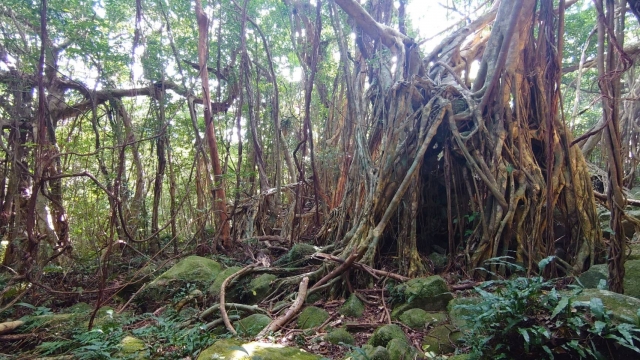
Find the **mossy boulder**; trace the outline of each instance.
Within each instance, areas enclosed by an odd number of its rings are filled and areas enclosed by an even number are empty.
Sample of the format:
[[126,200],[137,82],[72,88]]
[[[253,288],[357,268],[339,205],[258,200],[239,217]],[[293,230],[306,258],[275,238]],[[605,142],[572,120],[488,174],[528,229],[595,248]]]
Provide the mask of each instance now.
[[363,314],[365,308],[363,303],[359,300],[355,294],[351,294],[350,296],[340,308],[339,313],[345,316],[352,317],[360,318]]
[[627,258],[627,260],[640,260],[640,243],[632,243],[628,245],[629,247],[629,254]]
[[454,355],[448,358],[450,360],[471,360],[473,359],[471,355],[469,354],[457,354],[459,355]]
[[434,271],[438,272],[442,270],[447,264],[448,260],[447,256],[444,255],[436,252],[432,252],[428,257],[431,261],[434,267]]
[[248,287],[248,292],[246,295],[247,299],[247,303],[252,304],[256,304],[263,300],[272,290],[272,282],[277,279],[277,276],[270,274],[263,274],[251,280]]
[[[208,291],[211,296],[218,297],[220,294],[221,286],[224,281],[230,276],[241,270],[241,268],[236,266],[232,266],[220,272],[213,282],[209,287]],[[240,297],[242,293],[241,288],[231,285],[226,288],[225,300],[228,302],[237,301]]]
[[358,360],[390,360],[390,356],[389,352],[385,347],[379,346],[375,347],[367,344],[361,347],[360,349],[356,349],[352,352],[348,353],[345,359]]
[[637,312],[640,307],[640,299],[612,292],[607,290],[589,289],[585,289],[574,298],[574,306],[579,304],[576,302],[582,302],[582,305],[587,306],[592,298],[600,298],[602,301],[606,309],[611,312],[611,317],[614,322],[623,323],[638,324],[640,320],[638,317]]
[[317,327],[323,324],[329,317],[329,313],[323,309],[313,306],[309,306],[304,309],[300,314],[298,318],[297,324],[300,329],[309,329]]
[[197,256],[189,256],[181,260],[168,270],[149,283],[145,289],[135,298],[135,303],[139,305],[143,311],[155,310],[156,305],[169,301],[180,289],[192,284],[197,288],[206,288],[217,276],[221,272],[222,267],[219,263],[213,260]]
[[303,243],[298,243],[293,246],[287,253],[274,262],[274,266],[280,266],[284,267],[299,266],[307,264],[310,255],[314,254],[317,250],[314,246],[309,244]]
[[234,323],[234,327],[237,332],[240,336],[252,337],[255,336],[267,326],[271,323],[272,319],[268,316],[263,314],[253,314],[249,316]]
[[369,345],[376,346],[381,346],[386,347],[389,342],[394,339],[399,339],[404,341],[408,341],[407,337],[403,331],[398,325],[394,324],[387,324],[375,330],[368,342]]
[[425,337],[423,341],[423,348],[428,352],[432,352],[439,355],[442,354],[446,354],[454,352],[456,348],[457,342],[459,342],[463,334],[452,325],[441,325],[432,329]]
[[[629,260],[625,262],[625,276],[623,281],[624,291],[625,295],[634,297],[640,299],[640,282],[636,281],[640,278],[640,260]],[[580,275],[579,279],[585,288],[597,288],[601,279],[607,280],[608,276],[608,268],[606,263],[593,266],[587,271]]]
[[406,311],[400,315],[399,320],[404,324],[411,328],[416,329],[423,329],[429,324],[438,324],[443,322],[447,320],[447,314],[444,312],[428,312],[424,310],[416,308],[417,309],[411,309]]
[[355,339],[346,329],[340,328],[331,331],[325,336],[325,340],[333,344],[338,344],[342,343],[350,345],[355,345]]
[[607,281],[608,273],[607,264],[601,264],[592,266],[586,271],[581,274],[578,278],[579,282],[586,288],[597,288],[601,280]]
[[446,310],[448,303],[453,297],[449,291],[446,282],[439,276],[436,275],[424,278],[415,278],[397,286],[396,290],[401,296],[405,303],[398,304],[394,309],[392,313],[392,318],[398,318],[404,312],[410,309],[416,308],[420,308],[427,311],[442,311]]
[[227,360],[250,360],[254,359],[267,360],[321,360],[321,356],[308,353],[296,348],[290,347],[283,347],[282,345],[265,343],[254,342],[244,343],[238,339],[224,339],[216,342],[211,346],[202,351],[196,359],[201,360],[222,359]]
[[451,324],[460,329],[464,329],[467,323],[466,318],[476,315],[474,311],[471,307],[479,303],[483,300],[478,297],[470,297],[468,298],[460,297],[452,300],[449,304],[447,308],[449,317]]
[[120,342],[120,349],[116,355],[117,358],[140,359],[138,360],[146,359],[150,358],[146,350],[146,344],[141,340],[137,338],[130,336],[125,336]]
[[415,359],[418,353],[416,349],[409,344],[406,340],[400,339],[392,339],[386,346],[390,356],[390,360],[411,360]]

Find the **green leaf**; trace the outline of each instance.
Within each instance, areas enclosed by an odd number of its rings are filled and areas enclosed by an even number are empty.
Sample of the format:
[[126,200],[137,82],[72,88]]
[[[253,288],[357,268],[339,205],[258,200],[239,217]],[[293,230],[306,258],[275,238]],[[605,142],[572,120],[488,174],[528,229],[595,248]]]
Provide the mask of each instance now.
[[607,325],[605,322],[598,320],[594,322],[594,331],[597,335],[601,336],[603,331]]
[[539,268],[541,271],[544,270],[545,267],[555,259],[555,257],[556,256],[552,255],[541,260],[538,264]]
[[592,298],[590,301],[590,310],[596,319],[600,320],[604,320],[605,318],[605,311],[603,303],[601,299],[599,298]]
[[553,311],[551,317],[551,319],[554,319],[558,314],[566,309],[569,303],[569,297],[562,297],[559,302],[558,304]]

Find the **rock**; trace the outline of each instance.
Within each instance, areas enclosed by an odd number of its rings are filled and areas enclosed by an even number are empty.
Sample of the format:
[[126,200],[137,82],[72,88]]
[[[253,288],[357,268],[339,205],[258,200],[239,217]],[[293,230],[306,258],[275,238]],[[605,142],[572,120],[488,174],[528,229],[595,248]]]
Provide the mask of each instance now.
[[466,307],[476,305],[482,301],[482,299],[478,297],[473,297],[467,298],[459,297],[461,298],[456,298],[451,301],[448,306],[448,312],[451,323],[453,325],[459,329],[465,328],[467,321],[465,318],[467,317],[476,315],[472,309]]
[[628,323],[637,325],[639,320],[637,312],[640,307],[640,299],[608,291],[609,290],[588,289],[584,289],[581,293],[576,296],[574,302],[574,307],[577,302],[581,302],[587,307],[592,298],[600,298],[602,301],[606,309],[611,312],[611,317],[613,321],[621,323]]
[[277,279],[277,276],[270,274],[263,274],[251,280],[249,284],[247,296],[248,300],[246,301],[250,304],[256,304],[263,300],[272,290],[272,282]]
[[390,360],[412,360],[416,358],[417,354],[416,349],[409,344],[406,340],[400,339],[392,339],[386,347],[389,353]]
[[447,314],[444,312],[428,312],[424,310],[416,308],[405,311],[399,318],[401,322],[411,328],[416,329],[423,329],[429,324],[437,324],[443,322],[447,320]]
[[304,330],[314,328],[319,326],[323,324],[329,317],[329,313],[323,309],[313,306],[309,306],[304,309],[299,315],[297,323],[299,328]]
[[394,339],[399,339],[404,341],[408,341],[407,337],[403,331],[398,325],[393,324],[389,324],[381,327],[375,330],[368,342],[369,345],[376,346],[381,346],[386,347],[389,342]]
[[338,344],[342,343],[346,344],[351,345],[355,344],[355,339],[346,329],[340,328],[329,332],[325,337],[325,340],[333,344]]
[[454,355],[448,358],[448,360],[471,360],[472,358],[473,357],[469,354],[457,354],[459,355]]
[[631,260],[625,262],[625,274],[623,283],[624,289],[624,294],[630,296],[640,299],[640,284],[637,279],[640,279],[640,260]]
[[[209,287],[208,291],[211,295],[216,297],[220,295],[220,289],[223,282],[230,276],[242,269],[239,267],[234,266],[226,269],[219,273],[213,282]],[[226,293],[225,300],[230,303],[233,300],[237,300],[240,296],[240,289],[235,289],[231,286],[226,289]]]
[[[624,291],[625,295],[634,297],[640,299],[640,283],[636,280],[640,278],[640,260],[629,260],[625,262],[625,276],[623,281]],[[597,288],[600,279],[606,280],[608,277],[608,269],[607,264],[593,265],[589,270],[580,275],[579,279],[585,288]]]
[[442,270],[447,264],[448,260],[447,256],[444,255],[437,252],[433,252],[427,257],[430,259],[434,266],[434,271],[438,272]]
[[219,263],[213,260],[197,256],[190,256],[181,260],[175,265],[157,278],[148,285],[153,286],[166,286],[172,282],[177,281],[192,283],[207,283],[213,281],[220,272],[222,267]]
[[158,304],[164,303],[171,299],[180,289],[190,285],[200,288],[204,288],[210,284],[216,277],[220,273],[221,265],[213,260],[197,256],[190,256],[181,260],[175,265],[158,277],[149,283],[146,287],[134,300],[137,305],[141,307],[143,311],[150,311],[155,310]]
[[121,349],[116,355],[121,358],[127,358],[144,359],[149,358],[145,350],[146,348],[145,342],[135,337],[129,336],[125,336],[120,342]]
[[462,333],[457,330],[453,325],[441,325],[432,329],[425,337],[423,343],[423,348],[427,352],[432,352],[438,355],[451,353],[456,350],[455,343],[462,337]]
[[390,356],[389,352],[385,347],[379,346],[375,347],[367,344],[362,346],[362,348],[357,348],[353,351],[347,355],[345,359],[358,360],[390,360]]
[[627,260],[640,260],[640,243],[630,243],[629,245],[628,243],[629,249],[629,254],[627,258]]
[[313,254],[318,250],[312,245],[304,243],[297,243],[290,249],[288,253],[284,255],[276,261],[275,261],[273,265],[276,266],[288,267],[305,265],[308,261],[309,256]]
[[579,282],[586,288],[597,288],[601,280],[607,280],[608,276],[608,269],[606,264],[601,264],[592,266],[586,271],[581,274],[578,278]]
[[257,335],[262,330],[271,323],[272,319],[268,316],[263,314],[253,314],[249,316],[234,323],[234,327],[237,332],[240,336],[252,337]]
[[405,311],[415,308],[420,308],[427,311],[442,311],[446,310],[448,302],[453,298],[449,291],[445,281],[439,276],[435,275],[425,278],[415,278],[397,286],[396,289],[402,296],[405,302],[395,307],[391,315],[393,318],[397,318]]
[[360,318],[363,314],[365,308],[363,303],[359,300],[355,294],[351,294],[350,296],[340,308],[339,313],[345,316],[352,317]]
[[197,359],[202,360],[220,359],[229,360],[247,360],[251,359],[270,360],[321,360],[321,356],[308,353],[296,348],[283,346],[278,344],[274,344],[254,342],[244,343],[240,340],[236,339],[226,339],[218,341],[200,353]]

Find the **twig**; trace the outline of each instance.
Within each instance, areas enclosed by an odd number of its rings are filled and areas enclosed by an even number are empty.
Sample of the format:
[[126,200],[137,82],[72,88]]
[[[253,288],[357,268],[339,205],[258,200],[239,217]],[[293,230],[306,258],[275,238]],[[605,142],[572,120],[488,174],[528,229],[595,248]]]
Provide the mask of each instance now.
[[[267,313],[266,309],[263,309],[256,305],[249,305],[238,303],[225,303],[225,308],[232,308],[246,311],[254,313],[257,312]],[[220,308],[220,304],[216,304],[202,312],[199,316],[200,320],[211,315]]]
[[[358,268],[369,273],[375,278],[379,280],[378,276],[386,277],[391,278],[398,281],[405,282],[411,279],[410,278],[397,274],[386,271],[380,270],[375,269],[365,264],[358,262],[354,262],[353,265]],[[344,260],[336,256],[328,254],[322,253],[316,253],[312,256],[319,259],[331,260],[339,263],[344,264],[346,260]]]
[[280,328],[287,324],[295,315],[301,308],[306,298],[307,293],[307,289],[309,281],[309,277],[304,277],[301,282],[299,288],[298,295],[296,299],[287,312],[283,316],[278,318],[274,320],[257,335],[257,339],[264,337],[267,333],[276,331]]
[[227,314],[225,306],[225,300],[226,286],[235,278],[245,274],[251,272],[256,265],[257,264],[252,264],[245,267],[239,271],[231,275],[224,280],[221,286],[220,297],[220,313],[226,327],[233,335],[237,335],[237,333],[231,324],[229,317]]
[[[219,318],[221,319],[218,319],[208,323],[207,324],[202,326],[203,331],[207,331],[216,327],[222,324],[224,320],[225,319]],[[241,316],[237,315],[232,315],[227,318],[234,320],[239,320]]]
[[385,297],[384,290],[386,282],[386,279],[381,290],[381,295],[382,305],[384,309],[388,324],[391,324],[391,317],[389,313],[389,311],[386,305],[386,303],[384,297]]

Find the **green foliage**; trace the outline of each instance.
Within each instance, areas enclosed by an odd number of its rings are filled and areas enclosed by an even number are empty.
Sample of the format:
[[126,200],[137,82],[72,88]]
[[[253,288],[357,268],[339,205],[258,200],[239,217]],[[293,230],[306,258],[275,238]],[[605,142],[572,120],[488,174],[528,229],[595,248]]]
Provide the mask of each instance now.
[[589,358],[604,359],[609,357],[608,347],[624,348],[637,355],[640,351],[638,347],[640,328],[630,324],[614,324],[599,298],[592,299],[588,306],[579,306],[573,303],[573,297],[579,289],[567,293],[556,291],[553,281],[546,281],[541,277],[526,278],[521,277],[510,280],[490,281],[475,289],[482,299],[478,304],[458,305],[470,314],[464,317],[467,322],[468,330],[464,336],[464,341],[469,347],[474,358],[506,359],[511,358],[553,358],[558,355],[564,358]]

